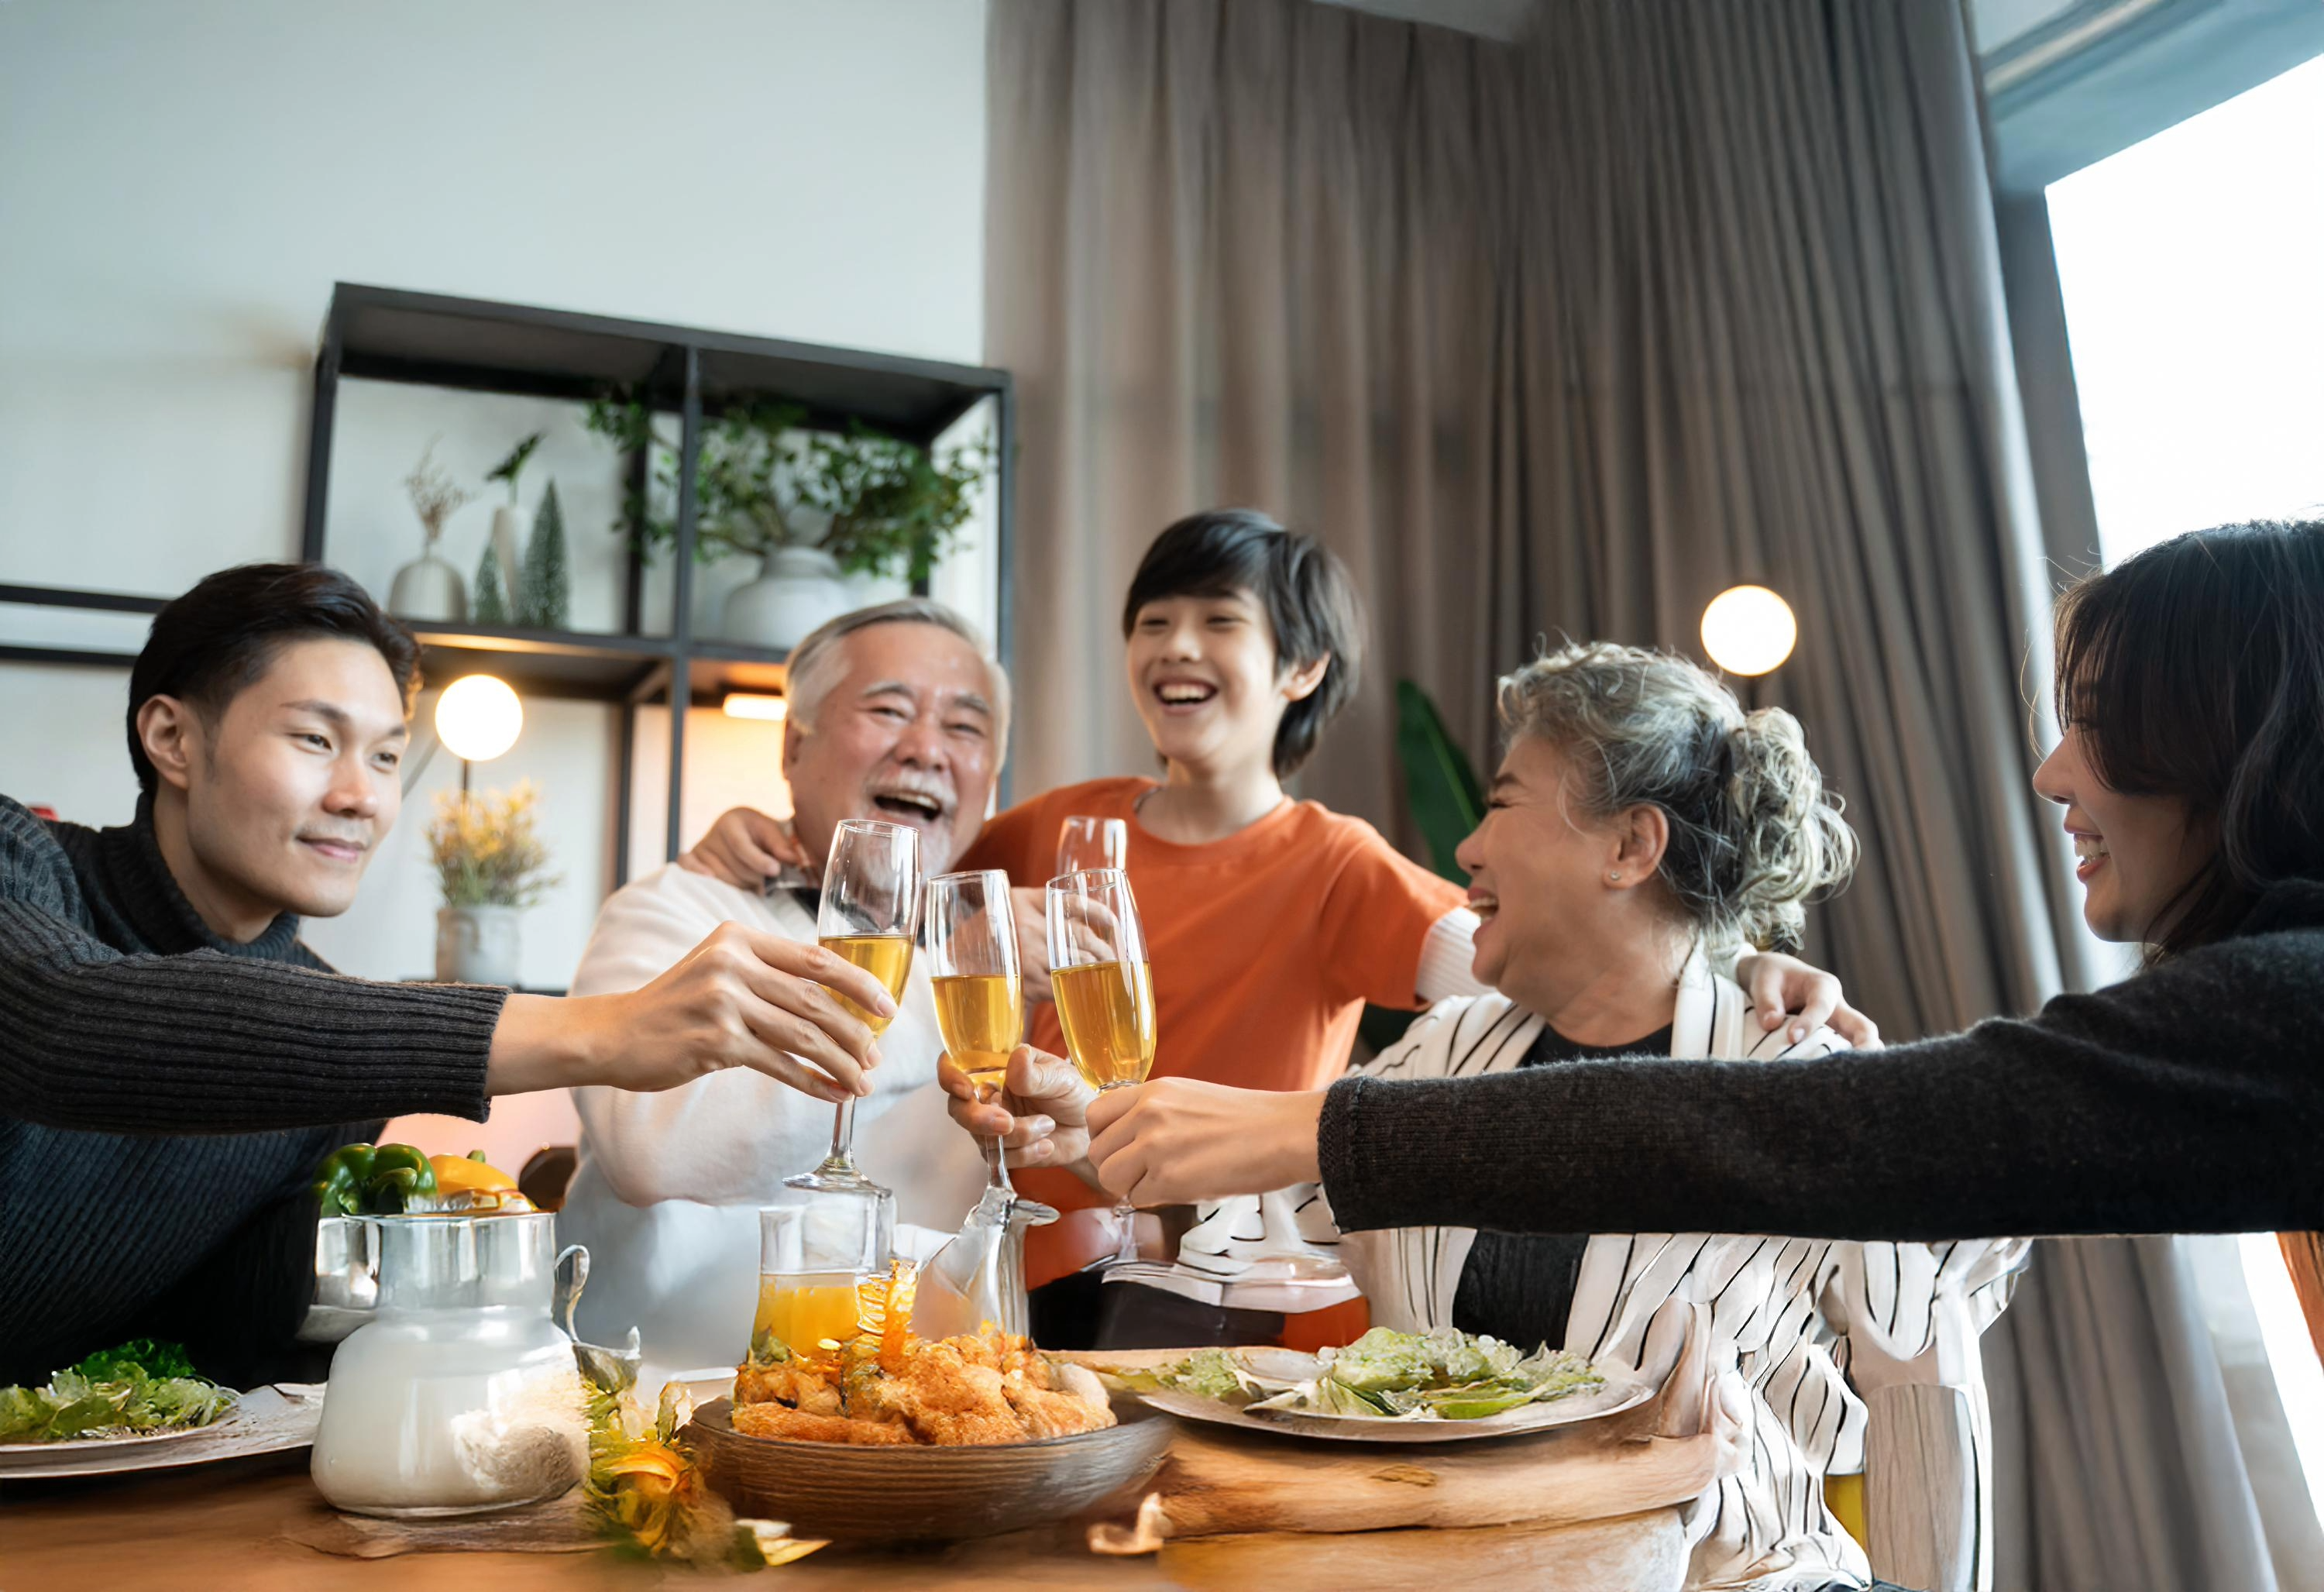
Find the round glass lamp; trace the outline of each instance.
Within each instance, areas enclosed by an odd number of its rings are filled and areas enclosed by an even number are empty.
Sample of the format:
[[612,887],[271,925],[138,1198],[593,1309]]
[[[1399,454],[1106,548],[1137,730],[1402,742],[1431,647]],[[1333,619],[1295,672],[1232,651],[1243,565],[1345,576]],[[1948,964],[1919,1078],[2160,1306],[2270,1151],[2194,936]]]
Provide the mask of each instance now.
[[495,676],[479,674],[462,677],[447,687],[438,699],[434,718],[439,742],[462,760],[462,792],[467,793],[472,763],[497,758],[508,751],[521,734],[523,720],[522,704],[512,687]]
[[1782,665],[1792,655],[1797,638],[1797,624],[1792,609],[1778,594],[1764,586],[1746,584],[1724,591],[1706,607],[1700,629],[1704,648],[1714,663],[1730,674],[1745,676],[1765,676]]

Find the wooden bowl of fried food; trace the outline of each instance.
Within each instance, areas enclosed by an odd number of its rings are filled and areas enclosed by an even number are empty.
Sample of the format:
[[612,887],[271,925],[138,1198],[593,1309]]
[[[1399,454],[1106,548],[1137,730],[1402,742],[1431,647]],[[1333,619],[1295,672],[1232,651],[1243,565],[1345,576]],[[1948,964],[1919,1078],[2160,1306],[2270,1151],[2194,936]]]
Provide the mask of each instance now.
[[856,1346],[838,1363],[747,1365],[739,1369],[734,1396],[699,1408],[687,1431],[711,1486],[743,1516],[787,1520],[797,1535],[845,1540],[936,1541],[984,1537],[1065,1520],[1149,1477],[1159,1467],[1174,1430],[1170,1419],[1132,1400],[1115,1407],[1092,1373],[1051,1359],[1019,1339],[988,1331],[880,1355],[871,1343]]

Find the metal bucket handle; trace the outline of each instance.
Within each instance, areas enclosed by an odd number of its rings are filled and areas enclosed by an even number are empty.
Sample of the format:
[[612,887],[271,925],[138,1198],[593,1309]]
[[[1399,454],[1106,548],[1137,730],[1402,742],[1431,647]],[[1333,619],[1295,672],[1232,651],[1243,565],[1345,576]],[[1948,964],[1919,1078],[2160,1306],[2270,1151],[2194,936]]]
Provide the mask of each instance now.
[[552,1312],[569,1339],[577,1342],[578,1336],[574,1321],[574,1313],[590,1275],[590,1256],[586,1245],[573,1244],[561,1248],[553,1264],[556,1300]]

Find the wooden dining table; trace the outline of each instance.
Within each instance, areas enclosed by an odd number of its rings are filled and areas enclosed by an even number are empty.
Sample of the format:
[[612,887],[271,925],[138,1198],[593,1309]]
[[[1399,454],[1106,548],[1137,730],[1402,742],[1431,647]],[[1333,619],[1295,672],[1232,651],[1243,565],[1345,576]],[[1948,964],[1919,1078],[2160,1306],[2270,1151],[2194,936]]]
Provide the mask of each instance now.
[[[294,1452],[177,1470],[0,1484],[0,1592],[309,1592],[313,1589],[414,1588],[416,1578],[456,1577],[458,1586],[509,1592],[602,1588],[622,1592],[714,1584],[720,1578],[691,1568],[622,1560],[609,1551],[410,1552],[367,1560],[319,1550],[302,1539],[329,1529],[334,1514],[311,1485],[305,1453]],[[915,1588],[1251,1588],[1331,1587],[1333,1592],[1428,1585],[1432,1592],[1516,1586],[1606,1589],[1676,1587],[1665,1572],[1682,1560],[1676,1512],[1665,1509],[1596,1523],[1346,1533],[1251,1533],[1172,1541],[1157,1553],[1117,1558],[1091,1553],[1078,1524],[940,1547],[906,1548],[832,1544],[800,1560],[761,1572],[746,1583],[814,1592],[885,1585]]]
[[[1698,1435],[1655,1433],[1655,1411],[1643,1409],[1612,1422],[1488,1444],[1381,1445],[1251,1440],[1185,1422],[1154,1480],[1078,1521],[980,1541],[937,1545],[834,1543],[749,1581],[807,1590],[892,1585],[917,1588],[1217,1588],[1223,1592],[1370,1592],[1425,1586],[1432,1592],[1519,1586],[1543,1592],[1678,1592],[1687,1555],[1676,1503],[1702,1489],[1714,1449]],[[114,1592],[117,1588],[305,1592],[312,1588],[412,1588],[416,1575],[495,1591],[686,1587],[724,1578],[692,1567],[628,1560],[592,1539],[571,1494],[545,1518],[501,1517],[521,1549],[493,1547],[494,1527],[470,1527],[454,1542],[403,1528],[384,1529],[337,1514],[313,1486],[305,1449],[96,1477],[0,1479],[0,1592]],[[1147,1494],[1159,1495],[1172,1520],[1159,1550],[1120,1556],[1092,1551],[1091,1520],[1129,1521]]]

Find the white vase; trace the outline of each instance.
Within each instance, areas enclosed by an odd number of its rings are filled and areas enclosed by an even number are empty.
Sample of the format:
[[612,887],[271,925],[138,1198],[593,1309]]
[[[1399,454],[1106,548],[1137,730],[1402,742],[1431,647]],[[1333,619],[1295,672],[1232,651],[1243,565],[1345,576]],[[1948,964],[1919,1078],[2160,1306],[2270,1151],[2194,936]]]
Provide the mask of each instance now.
[[438,982],[496,985],[514,988],[519,982],[520,948],[520,908],[504,906],[446,906],[439,909],[435,976]]
[[491,544],[501,567],[503,591],[508,594],[508,603],[512,616],[515,611],[521,570],[521,550],[525,527],[525,516],[520,508],[512,503],[495,506],[492,520]]
[[398,617],[429,621],[466,622],[467,616],[466,590],[458,572],[435,554],[431,546],[421,558],[401,567],[393,577],[388,604],[389,612]]
[[836,562],[826,553],[813,548],[779,548],[766,556],[760,576],[730,594],[725,603],[721,631],[726,640],[778,649],[789,649],[818,626],[849,611],[853,604]]

